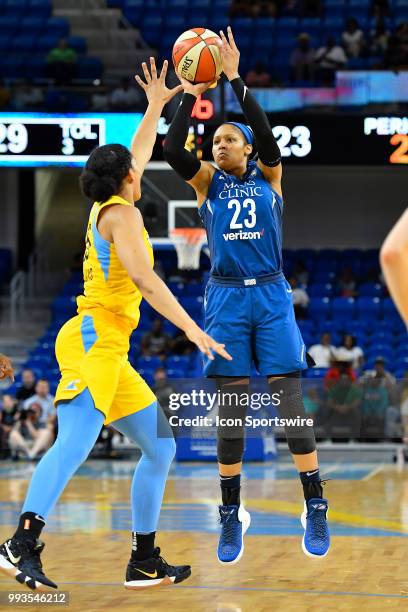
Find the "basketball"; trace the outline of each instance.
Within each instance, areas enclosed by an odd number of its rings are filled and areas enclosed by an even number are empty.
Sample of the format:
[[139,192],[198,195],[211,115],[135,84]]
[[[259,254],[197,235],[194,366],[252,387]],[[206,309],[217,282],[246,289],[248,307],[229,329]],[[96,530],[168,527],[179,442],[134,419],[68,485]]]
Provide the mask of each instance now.
[[222,70],[222,66],[219,48],[216,42],[221,41],[218,35],[206,28],[194,28],[186,31],[178,37],[173,47],[172,57],[176,72],[182,77],[191,82],[195,83],[212,82],[218,77]]

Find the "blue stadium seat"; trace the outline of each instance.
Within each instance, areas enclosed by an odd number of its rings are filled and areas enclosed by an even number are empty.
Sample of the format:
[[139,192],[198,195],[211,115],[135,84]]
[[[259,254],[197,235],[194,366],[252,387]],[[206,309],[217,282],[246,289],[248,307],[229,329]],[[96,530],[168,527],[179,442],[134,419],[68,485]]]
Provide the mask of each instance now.
[[47,20],[46,27],[47,33],[51,35],[52,34],[60,38],[64,38],[68,36],[70,27],[68,20],[64,18],[58,17],[51,17]]
[[37,51],[44,52],[49,51],[57,46],[59,41],[59,37],[54,35],[47,34],[37,38],[35,47]]
[[180,369],[184,371],[185,375],[190,368],[190,357],[183,355],[180,356],[176,355],[171,355],[166,360],[166,368],[171,369]]
[[11,42],[12,50],[16,52],[26,53],[30,52],[34,49],[36,41],[36,36],[32,34],[21,34],[14,37]]
[[12,38],[12,36],[6,33],[1,29],[1,24],[0,26],[0,33],[1,31],[0,38],[0,51],[7,51],[10,49]]
[[325,14],[328,17],[344,18],[345,10],[345,3],[341,0],[341,4],[337,5],[326,6]]
[[344,20],[342,16],[327,16],[324,20],[322,25],[325,32],[334,32],[337,34],[344,30]]
[[164,320],[163,327],[163,331],[168,334],[174,337],[180,330],[174,324],[167,320]]
[[325,296],[329,297],[333,295],[333,285],[330,283],[315,283],[317,284],[312,284],[308,286],[307,292],[310,297],[325,297]]
[[187,374],[187,372],[182,369],[178,368],[171,368],[167,370],[167,375],[169,379],[179,379],[186,378]]
[[25,34],[34,34],[39,35],[45,26],[46,20],[44,17],[36,17],[30,16],[22,19],[20,24],[21,30],[23,30]]
[[315,325],[313,321],[307,320],[300,320],[297,322],[300,330],[302,334],[305,333],[310,333],[310,334],[314,333],[315,327]]
[[46,19],[51,16],[52,8],[50,0],[29,0],[28,10],[30,15],[40,18],[40,17]]
[[20,28],[20,21],[18,17],[10,17],[0,16],[0,30],[3,35],[14,35]]
[[[205,9],[197,10],[193,8],[187,12],[185,20],[185,24],[184,29],[200,27],[206,27],[208,26],[211,30],[211,18],[209,19],[208,11]],[[179,34],[183,33],[180,30]]]
[[334,280],[336,274],[332,271],[319,271],[314,273],[313,274],[313,279],[314,283],[322,284],[326,284],[329,283]]
[[306,378],[311,379],[323,379],[327,373],[328,369],[324,368],[319,368],[313,367],[315,368],[311,368],[306,371]]
[[99,57],[84,56],[78,64],[78,78],[83,79],[92,80],[101,78],[103,70],[103,66],[101,61]]
[[360,297],[381,297],[383,292],[383,286],[379,283],[368,282],[361,284],[358,288],[358,290]]
[[140,375],[151,388],[154,384],[154,369],[150,368],[138,368],[138,372]]
[[299,31],[306,32],[310,35],[316,36],[320,34],[322,26],[321,18],[305,18],[300,21],[299,27]]
[[365,319],[376,320],[380,318],[381,314],[381,302],[380,298],[376,297],[361,297],[356,299],[357,314],[359,319]]
[[385,320],[396,319],[400,319],[400,316],[391,298],[384,298],[382,301],[382,305],[383,315]]
[[0,58],[0,74],[5,78],[12,79],[16,79],[25,76],[25,69],[23,59],[15,56],[5,57]]
[[182,296],[179,300],[181,305],[189,312],[193,312],[202,311],[203,307],[203,299],[201,296],[195,297],[197,296]]
[[367,361],[374,360],[380,356],[387,360],[391,361],[394,357],[394,351],[388,345],[379,344],[370,347],[365,356]]
[[276,28],[277,20],[273,18],[259,18],[255,20],[255,33],[257,38],[259,34],[260,35],[267,35],[272,36]]
[[308,307],[308,311],[310,318],[315,319],[328,319],[331,313],[331,304],[329,298],[325,297],[321,298],[311,298]]
[[87,42],[85,38],[81,36],[70,36],[68,39],[68,43],[69,47],[73,48],[77,53],[82,54],[86,53],[87,49]]
[[234,18],[232,21],[232,28],[235,36],[236,35],[239,42],[241,34],[252,34],[252,32],[255,28],[255,20],[250,18],[246,18]]
[[137,365],[138,363],[138,368],[145,369],[143,370],[149,369],[153,371],[159,367],[161,367],[164,365],[162,360],[158,357],[154,356],[143,356],[138,359]]
[[277,26],[280,32],[286,31],[289,35],[289,33],[295,33],[299,31],[300,25],[300,21],[295,17],[281,17],[277,22]]
[[355,310],[355,302],[354,298],[339,297],[332,300],[332,312],[333,320],[350,320],[354,318]]
[[408,347],[406,346],[400,346],[399,348],[398,346],[395,352],[395,356],[398,361],[405,358],[406,356],[408,359]]
[[371,344],[376,344],[380,343],[387,344],[391,347],[395,342],[395,335],[390,332],[384,331],[375,331],[369,338]]

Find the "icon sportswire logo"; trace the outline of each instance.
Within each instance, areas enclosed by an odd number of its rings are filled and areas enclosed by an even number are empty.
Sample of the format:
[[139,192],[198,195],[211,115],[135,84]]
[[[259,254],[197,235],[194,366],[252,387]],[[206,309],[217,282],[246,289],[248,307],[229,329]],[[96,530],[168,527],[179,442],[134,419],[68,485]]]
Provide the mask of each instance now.
[[241,230],[238,232],[233,232],[223,233],[223,237],[225,241],[242,240],[248,240],[261,239],[264,234],[264,228],[260,231],[245,231]]

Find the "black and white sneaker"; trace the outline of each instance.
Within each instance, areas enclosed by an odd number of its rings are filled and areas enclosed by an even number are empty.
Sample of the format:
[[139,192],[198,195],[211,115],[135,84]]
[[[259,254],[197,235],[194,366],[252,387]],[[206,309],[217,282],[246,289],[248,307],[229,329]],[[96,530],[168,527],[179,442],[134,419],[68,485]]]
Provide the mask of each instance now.
[[41,540],[31,540],[24,538],[17,538],[13,537],[1,545],[0,550],[0,570],[10,576],[13,576],[21,584],[26,584],[31,590],[48,591],[58,589],[57,585],[45,576],[42,569],[42,565],[40,557],[45,545]]
[[191,568],[189,565],[177,566],[170,566],[160,555],[160,548],[155,548],[152,557],[142,561],[130,560],[126,572],[126,579],[124,583],[125,588],[130,589],[137,589],[153,587],[154,586],[175,584],[183,581],[191,575]]

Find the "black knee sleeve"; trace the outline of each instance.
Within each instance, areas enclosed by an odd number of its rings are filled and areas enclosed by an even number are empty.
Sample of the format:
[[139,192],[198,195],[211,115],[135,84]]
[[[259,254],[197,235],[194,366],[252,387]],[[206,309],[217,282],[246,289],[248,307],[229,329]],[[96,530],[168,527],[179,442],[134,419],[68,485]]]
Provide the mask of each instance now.
[[279,394],[280,402],[276,407],[280,418],[294,421],[286,424],[285,431],[289,448],[292,454],[303,455],[313,452],[316,448],[315,436],[313,426],[305,424],[307,417],[304,407],[302,394],[300,373],[297,372],[292,374],[287,375],[283,378],[270,381],[271,394]]
[[220,399],[218,412],[218,416],[220,423],[217,428],[217,457],[220,464],[231,465],[241,462],[243,457],[245,432],[244,424],[247,411],[247,400],[249,392],[249,386],[247,382],[239,384],[238,381],[246,379],[232,377],[230,378],[217,378],[217,385]]

